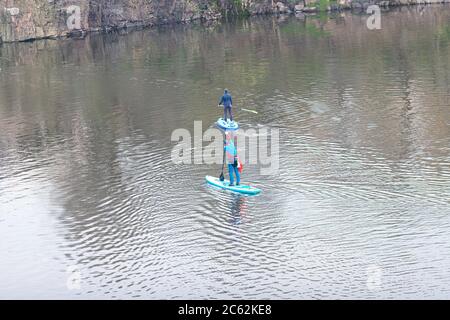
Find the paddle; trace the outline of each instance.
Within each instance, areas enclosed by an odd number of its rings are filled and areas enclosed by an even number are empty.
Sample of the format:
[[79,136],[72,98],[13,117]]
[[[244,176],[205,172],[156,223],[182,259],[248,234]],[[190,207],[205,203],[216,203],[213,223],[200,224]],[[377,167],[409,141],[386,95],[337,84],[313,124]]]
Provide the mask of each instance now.
[[[223,158],[222,169],[219,179],[222,183],[224,180],[224,176],[223,171],[224,173],[225,156],[225,147],[223,150]],[[224,140],[224,144],[225,146],[225,142]]]
[[[244,108],[240,108],[241,111],[244,111],[256,114],[258,114],[258,112],[254,110]],[[222,107],[222,105],[218,105],[218,107]]]
[[256,114],[258,114],[258,112],[254,110],[252,110],[241,108],[242,111],[245,111],[250,112]]

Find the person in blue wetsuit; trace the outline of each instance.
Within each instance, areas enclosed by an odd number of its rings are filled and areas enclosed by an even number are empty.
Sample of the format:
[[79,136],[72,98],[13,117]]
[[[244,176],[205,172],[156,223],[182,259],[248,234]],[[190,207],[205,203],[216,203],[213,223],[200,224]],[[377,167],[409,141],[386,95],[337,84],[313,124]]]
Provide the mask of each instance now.
[[237,148],[235,147],[233,134],[229,131],[228,130],[225,134],[225,140],[224,147],[226,155],[226,160],[228,167],[230,179],[230,186],[234,186],[234,175],[236,178],[236,186],[240,185],[240,174],[238,169]]
[[224,92],[223,97],[222,95],[221,99],[219,103],[219,106],[223,105],[224,109],[224,121],[227,121],[227,114],[228,112],[231,121],[233,121],[232,108],[232,96],[229,94],[227,89],[225,89]]

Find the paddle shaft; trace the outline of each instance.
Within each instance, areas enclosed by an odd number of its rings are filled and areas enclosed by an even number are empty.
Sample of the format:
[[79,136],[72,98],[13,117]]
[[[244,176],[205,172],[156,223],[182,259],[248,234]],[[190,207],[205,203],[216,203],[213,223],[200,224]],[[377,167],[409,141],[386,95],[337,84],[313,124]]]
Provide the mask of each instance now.
[[[226,157],[225,151],[225,147],[223,149],[223,156],[222,169],[221,174],[219,179],[222,181],[224,180],[224,174],[223,176],[225,161],[225,155]],[[225,146],[225,144],[223,145]]]
[[247,109],[243,108],[240,109],[243,111],[245,111],[250,112],[256,114],[258,114],[258,112],[254,110]]
[[[238,108],[242,111],[251,112],[251,113],[258,114],[258,112],[254,110],[243,108]],[[223,107],[222,105],[218,105],[219,107]]]

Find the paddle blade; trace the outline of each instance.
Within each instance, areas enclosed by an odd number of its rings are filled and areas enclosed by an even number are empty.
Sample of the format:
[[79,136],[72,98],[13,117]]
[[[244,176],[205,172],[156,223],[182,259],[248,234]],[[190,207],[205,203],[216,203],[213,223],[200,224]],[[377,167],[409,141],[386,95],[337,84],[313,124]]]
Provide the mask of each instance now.
[[225,178],[224,177],[223,173],[222,172],[219,178],[220,181],[223,182]]
[[252,112],[250,113],[258,114],[258,112],[254,110],[244,109],[246,108],[241,108],[242,111]]

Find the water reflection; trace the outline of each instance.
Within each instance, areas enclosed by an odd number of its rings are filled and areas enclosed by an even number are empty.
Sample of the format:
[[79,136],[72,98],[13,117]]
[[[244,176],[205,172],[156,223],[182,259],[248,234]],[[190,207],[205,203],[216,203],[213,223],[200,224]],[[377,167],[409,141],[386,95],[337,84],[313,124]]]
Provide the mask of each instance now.
[[[304,16],[281,19],[269,17],[200,26],[174,26],[122,34],[92,35],[83,40],[42,41],[1,46],[0,51],[0,224],[2,262],[0,266],[0,297],[231,298],[315,298],[332,297],[427,298],[448,296],[450,164],[449,7],[402,8],[384,13],[382,30],[372,32],[365,27],[364,17],[347,13],[316,17]],[[204,130],[215,121],[221,111],[215,106],[224,86],[231,90],[239,107],[258,110],[258,114],[236,112],[243,129],[266,126],[280,128],[280,171],[276,176],[262,176],[258,166],[246,165],[242,181],[263,188],[261,197],[244,197],[204,186],[204,175],[217,175],[217,165],[173,165],[170,160],[172,130],[193,127],[194,120],[202,120]],[[68,266],[78,266],[83,279],[81,290],[70,291],[66,285]],[[375,290],[367,286],[367,269],[382,270],[381,286]]]
[[233,194],[232,197],[232,201],[230,202],[231,214],[232,220],[231,221],[233,225],[238,225],[242,223],[248,209],[248,208],[245,201],[246,201],[244,196],[237,194]]

